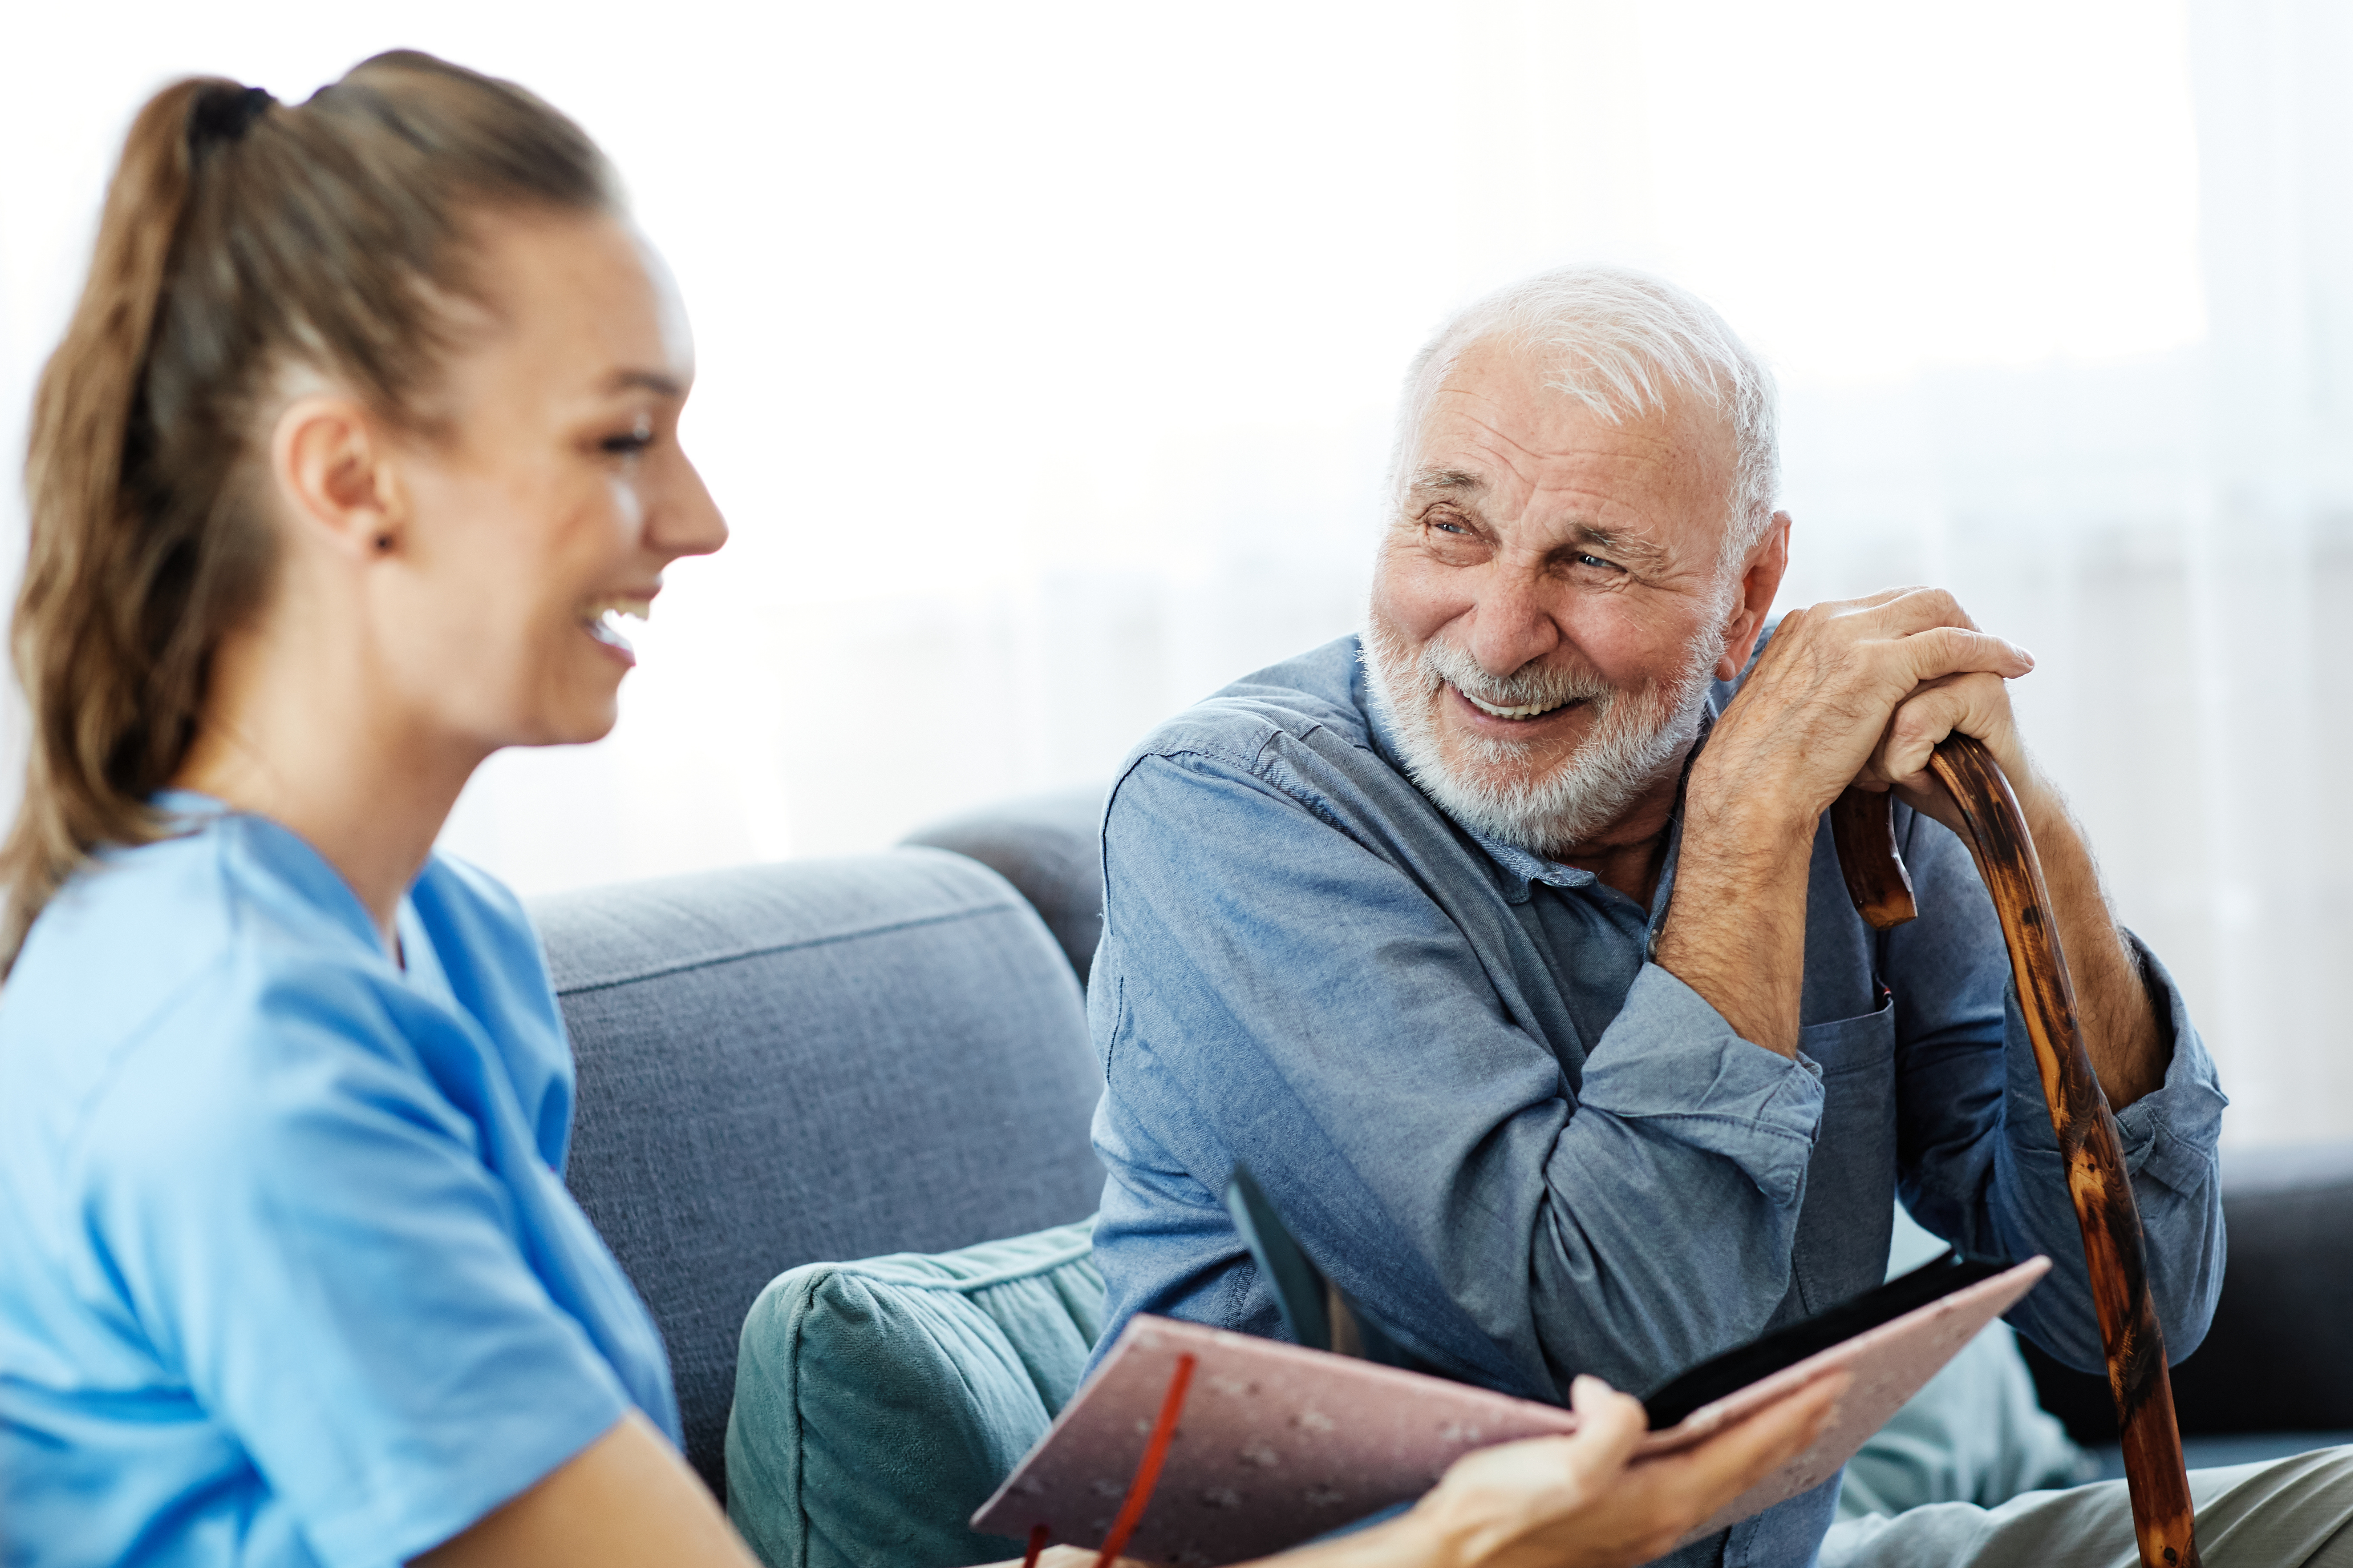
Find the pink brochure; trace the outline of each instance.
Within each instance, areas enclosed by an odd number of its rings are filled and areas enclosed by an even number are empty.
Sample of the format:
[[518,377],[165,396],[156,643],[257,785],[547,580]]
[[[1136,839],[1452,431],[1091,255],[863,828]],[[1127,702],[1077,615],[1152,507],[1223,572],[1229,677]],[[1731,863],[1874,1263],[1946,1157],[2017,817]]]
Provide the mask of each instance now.
[[[1212,1568],[1276,1552],[1425,1492],[1457,1457],[1485,1445],[1576,1430],[1573,1412],[1373,1362],[1161,1318],[1134,1318],[1104,1364],[972,1521],[974,1530],[1021,1541],[1043,1524],[1052,1543],[1099,1547],[1122,1505],[1182,1355],[1196,1361],[1166,1463],[1125,1556],[1157,1563]],[[1688,1446],[1834,1369],[1853,1373],[1836,1418],[1810,1448],[1694,1531],[1688,1540],[1720,1529],[1821,1484],[1976,1334],[2038,1282],[2051,1264],[2038,1255],[1764,1377],[1643,1440],[1635,1462]]]

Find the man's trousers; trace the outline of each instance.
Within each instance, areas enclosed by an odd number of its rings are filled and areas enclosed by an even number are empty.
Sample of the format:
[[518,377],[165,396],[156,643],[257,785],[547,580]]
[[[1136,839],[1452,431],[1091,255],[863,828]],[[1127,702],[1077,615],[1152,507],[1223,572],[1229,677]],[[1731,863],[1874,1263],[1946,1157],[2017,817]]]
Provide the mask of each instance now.
[[[1894,1514],[1844,1520],[1832,1526],[1821,1549],[1819,1568],[2135,1568],[2138,1563],[2126,1486],[2119,1480],[2023,1494],[1991,1509],[1967,1503],[1933,1503]],[[2353,1446],[2317,1450],[2275,1461],[2189,1472],[2198,1548],[2205,1568],[2353,1568]]]

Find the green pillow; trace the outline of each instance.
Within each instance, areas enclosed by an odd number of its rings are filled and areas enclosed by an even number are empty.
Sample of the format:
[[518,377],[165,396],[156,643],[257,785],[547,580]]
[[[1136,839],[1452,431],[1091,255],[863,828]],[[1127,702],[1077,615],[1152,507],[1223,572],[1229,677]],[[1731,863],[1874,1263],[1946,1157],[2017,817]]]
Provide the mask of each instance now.
[[1868,1440],[1845,1468],[1838,1507],[1840,1520],[1900,1512],[1937,1502],[1968,1502],[1990,1509],[2029,1491],[2073,1486],[2097,1476],[2098,1462],[2071,1441],[2060,1423],[2040,1408],[2031,1377],[2009,1325],[1992,1322]]
[[1022,1544],[969,1531],[966,1522],[1071,1398],[1103,1322],[1104,1286],[1091,1255],[1092,1221],[936,1255],[899,1255],[855,1263],[807,1265],[768,1284],[744,1323],[726,1447],[728,1512],[769,1568],[948,1568],[1018,1555]]
[[[2075,1486],[2097,1474],[2097,1462],[2070,1440],[2061,1424],[2040,1407],[2031,1377],[2009,1325],[1996,1320],[1967,1346],[1864,1445],[1845,1468],[1838,1508],[1841,1521],[1873,1514],[1892,1515],[1936,1502],[1970,1502],[1990,1509],[2029,1490]],[[1948,1248],[1913,1221],[1899,1202],[1895,1207],[1888,1277],[1927,1263]]]

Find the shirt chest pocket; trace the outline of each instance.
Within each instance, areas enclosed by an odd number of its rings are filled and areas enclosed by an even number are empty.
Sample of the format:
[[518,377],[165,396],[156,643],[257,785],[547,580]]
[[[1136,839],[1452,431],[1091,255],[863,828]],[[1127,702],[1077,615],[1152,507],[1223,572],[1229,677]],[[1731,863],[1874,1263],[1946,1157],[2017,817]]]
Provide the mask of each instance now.
[[1825,1107],[1813,1153],[1794,1249],[1794,1304],[1805,1313],[1819,1311],[1882,1282],[1886,1267],[1891,1232],[1896,1150],[1894,1089],[1895,1023],[1892,999],[1884,999],[1872,1013],[1806,1026],[1799,1033],[1799,1048],[1821,1068]]
[[1883,995],[1875,1011],[1852,1017],[1806,1025],[1799,1030],[1799,1049],[1821,1068],[1825,1081],[1877,1068],[1890,1080],[1895,1037],[1893,997]]

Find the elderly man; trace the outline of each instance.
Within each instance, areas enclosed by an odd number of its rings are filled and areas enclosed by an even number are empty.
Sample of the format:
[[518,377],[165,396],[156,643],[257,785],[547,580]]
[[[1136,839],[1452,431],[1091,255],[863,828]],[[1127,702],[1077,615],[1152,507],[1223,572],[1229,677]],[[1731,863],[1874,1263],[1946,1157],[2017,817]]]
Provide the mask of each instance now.
[[[1926,758],[1949,732],[1984,739],[2010,777],[2042,854],[2098,1075],[2122,1126],[2166,1338],[2177,1357],[2197,1347],[2220,1284],[2223,1249],[2213,1152],[2224,1098],[2179,992],[2154,955],[2112,920],[2083,834],[2020,742],[2005,688],[2034,662],[1936,589],[1897,589],[1765,621],[1788,563],[1770,376],[1707,305],[1657,279],[1592,268],[1545,275],[1480,302],[1443,329],[1411,367],[1366,632],[1247,678],[1159,728],[1130,757],[1103,828],[1107,918],[1089,1002],[1108,1085],[1094,1137],[1111,1174],[1096,1235],[1113,1329],[1139,1310],[1280,1334],[1278,1312],[1220,1202],[1229,1171],[1247,1163],[1324,1271],[1428,1361],[1462,1379],[1556,1402],[1580,1372],[1635,1389],[1882,1278],[1895,1196],[1928,1229],[1972,1251],[2056,1262],[2011,1319],[2065,1361],[2102,1364],[2082,1248],[1995,916]],[[2120,1487],[2037,1510],[1921,1510],[1832,1545],[1869,1563],[2042,1560],[2062,1542],[2132,1550]],[[1890,789],[1922,916],[1883,936],[1861,922],[1845,892],[1823,813],[1852,782]],[[1825,1538],[1834,1484],[1684,1550],[1677,1563],[1806,1564]],[[2345,1501],[2306,1544],[2268,1534],[2254,1563],[2305,1562],[2353,1510],[2343,1459],[2200,1487],[2208,1522],[2284,1490],[2331,1486]]]

